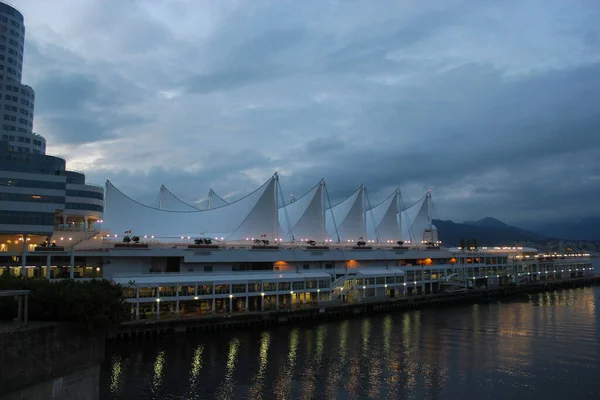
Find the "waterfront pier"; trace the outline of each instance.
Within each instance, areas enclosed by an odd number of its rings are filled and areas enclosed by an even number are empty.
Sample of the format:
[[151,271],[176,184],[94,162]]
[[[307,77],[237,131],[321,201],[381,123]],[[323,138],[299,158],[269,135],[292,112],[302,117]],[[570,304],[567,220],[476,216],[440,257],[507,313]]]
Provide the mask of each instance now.
[[133,340],[154,339],[175,334],[198,332],[213,332],[223,330],[248,329],[266,327],[274,327],[279,325],[322,321],[380,312],[486,301],[492,301],[517,295],[557,290],[599,284],[600,275],[590,275],[583,277],[552,281],[536,281],[521,285],[499,286],[486,289],[478,289],[441,293],[422,294],[399,298],[378,297],[352,302],[332,301],[295,308],[268,311],[238,312],[182,317],[165,318],[158,320],[129,321],[122,324],[109,335],[110,340]]

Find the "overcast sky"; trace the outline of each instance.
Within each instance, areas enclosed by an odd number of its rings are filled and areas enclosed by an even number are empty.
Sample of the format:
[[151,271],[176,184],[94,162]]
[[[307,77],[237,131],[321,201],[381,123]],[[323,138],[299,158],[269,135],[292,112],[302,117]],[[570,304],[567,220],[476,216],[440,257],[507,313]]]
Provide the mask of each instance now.
[[366,185],[371,203],[380,202],[398,186],[409,204],[431,188],[438,217],[457,221],[493,216],[522,227],[543,220],[600,215],[600,0],[487,1],[335,1],[61,0],[13,0],[24,14],[27,34],[23,82],[34,87],[37,97],[34,129],[48,139],[48,153],[65,157],[69,168],[86,172],[89,182],[102,184],[107,177],[129,196],[146,203],[155,204],[161,183],[190,203],[204,198],[210,188],[232,200],[252,190],[279,170],[284,193],[302,194],[324,176],[333,202],[351,194],[361,183]]

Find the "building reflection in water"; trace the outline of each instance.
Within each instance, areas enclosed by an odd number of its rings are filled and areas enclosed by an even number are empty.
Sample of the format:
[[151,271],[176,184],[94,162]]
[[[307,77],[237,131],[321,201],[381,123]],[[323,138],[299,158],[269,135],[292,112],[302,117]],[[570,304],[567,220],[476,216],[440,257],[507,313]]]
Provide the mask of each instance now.
[[[393,323],[392,315],[388,315],[384,317],[383,326],[383,357],[385,365],[385,381],[387,388],[387,393],[385,397],[389,399],[399,397],[400,367],[398,362],[399,350],[396,346],[392,345]],[[393,343],[397,343],[395,339]]]
[[268,357],[269,347],[271,339],[271,334],[268,332],[262,332],[261,337],[259,355],[259,365],[258,372],[254,376],[252,380],[252,384],[249,390],[249,399],[259,399],[263,398],[263,391],[265,380],[265,376],[268,363]]
[[240,343],[237,338],[232,338],[229,343],[229,349],[227,355],[226,368],[225,372],[225,376],[217,392],[217,397],[220,399],[229,399],[233,398],[234,392],[234,373],[237,359],[239,351]]
[[[302,394],[304,398],[312,398],[316,396],[316,392],[317,386],[321,372],[322,362],[325,345],[325,339],[327,332],[327,325],[322,325],[316,328],[316,335],[314,347],[314,351],[310,351],[313,348],[312,343],[307,343],[307,350],[305,353],[305,369],[302,375],[302,379],[303,383],[302,388]],[[307,335],[307,339],[311,340],[313,335]]]
[[[276,330],[233,332],[211,335],[175,337],[161,342],[147,342],[116,345],[108,351],[102,374],[101,398],[114,399],[134,398],[177,399],[216,398],[324,398],[444,398],[455,399],[467,397],[515,398],[534,387],[548,399],[553,396],[584,398],[595,389],[593,385],[584,390],[581,384],[592,382],[600,375],[600,347],[598,340],[599,319],[594,305],[600,296],[600,287],[539,294],[470,306],[436,308],[375,315],[302,327],[280,327]],[[555,392],[546,385],[557,378],[578,384],[569,386],[569,392]],[[178,373],[180,368],[188,369],[189,373]]]
[[119,355],[114,355],[111,360],[111,366],[112,364],[111,372],[110,387],[110,391],[114,394],[118,393],[121,381],[121,376],[123,371],[122,368],[122,357]]
[[198,344],[195,348],[191,364],[189,390],[188,394],[189,398],[198,398],[199,393],[201,389],[200,371],[203,367],[203,363],[202,358],[204,350],[204,344]]
[[289,338],[289,349],[286,364],[279,368],[278,374],[275,381],[274,388],[274,392],[277,398],[290,398],[291,385],[295,369],[298,348],[299,336],[299,329],[294,329],[290,331]]
[[157,355],[153,364],[153,372],[154,372],[153,376],[152,385],[153,393],[159,394],[163,379],[163,370],[165,359],[165,354],[164,350],[160,350]]
[[338,396],[342,374],[345,369],[347,360],[347,340],[350,321],[346,320],[339,324],[339,328],[337,333],[339,337],[339,347],[336,353],[333,348],[329,350],[332,356],[327,376],[324,391],[325,389],[325,398],[337,398]]

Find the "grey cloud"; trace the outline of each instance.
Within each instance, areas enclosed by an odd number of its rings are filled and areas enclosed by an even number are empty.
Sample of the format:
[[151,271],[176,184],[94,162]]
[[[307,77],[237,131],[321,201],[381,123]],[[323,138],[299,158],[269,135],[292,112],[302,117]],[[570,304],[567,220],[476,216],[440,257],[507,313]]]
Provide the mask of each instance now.
[[195,76],[188,79],[183,84],[186,91],[190,93],[209,93],[215,91],[235,89],[242,86],[258,84],[266,80],[274,79],[278,74],[277,69],[271,69],[268,67],[264,66],[260,68],[246,68],[223,70]]
[[[32,83],[38,93],[38,114],[41,121],[47,121],[58,141],[70,143],[144,133],[145,141],[135,141],[131,148],[107,148],[88,173],[93,181],[107,176],[131,196],[152,204],[162,183],[189,202],[206,195],[209,188],[239,196],[249,192],[276,169],[282,170],[281,183],[286,192],[303,193],[324,177],[334,204],[365,183],[373,205],[399,186],[409,204],[431,187],[440,217],[458,220],[495,216],[518,225],[519,221],[565,218],[598,214],[598,209],[589,199],[600,198],[598,186],[600,146],[600,114],[596,111],[600,100],[600,65],[588,54],[599,54],[594,17],[600,7],[570,7],[568,15],[548,3],[504,2],[500,5],[458,1],[415,6],[413,2],[383,2],[377,7],[353,3],[322,2],[311,8],[299,2],[242,2],[203,39],[192,43],[175,41],[166,25],[160,26],[142,10],[128,27],[135,5],[111,22],[114,34],[107,36],[116,58],[94,66],[72,55],[55,69],[68,69],[63,75],[50,71],[46,65],[61,62],[54,48],[35,58],[33,67],[43,70]],[[162,99],[153,92],[175,86],[173,98]],[[87,27],[81,31],[95,44],[100,31]],[[537,19],[527,22],[524,11],[533,11],[540,7]],[[552,28],[559,13],[561,17],[560,32]],[[127,151],[132,155],[125,160],[114,161]],[[77,118],[68,118],[68,110],[77,110]],[[477,41],[483,34],[491,40]]]

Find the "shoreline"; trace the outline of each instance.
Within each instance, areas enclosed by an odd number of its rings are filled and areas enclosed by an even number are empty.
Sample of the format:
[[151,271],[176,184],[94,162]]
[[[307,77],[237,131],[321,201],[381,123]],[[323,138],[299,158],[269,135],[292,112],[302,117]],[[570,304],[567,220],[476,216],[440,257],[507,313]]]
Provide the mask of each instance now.
[[540,281],[518,286],[493,287],[485,290],[472,290],[462,293],[443,293],[414,296],[398,299],[376,299],[350,304],[326,304],[316,307],[272,311],[203,316],[199,317],[149,321],[131,321],[122,323],[119,327],[108,334],[107,341],[132,341],[154,339],[198,332],[216,332],[226,330],[251,329],[301,323],[309,321],[321,321],[332,320],[367,314],[397,310],[421,308],[463,303],[474,303],[481,301],[512,297],[517,295],[553,291],[559,289],[595,285],[600,283],[600,275],[556,281]]

